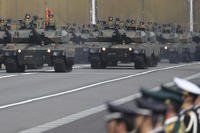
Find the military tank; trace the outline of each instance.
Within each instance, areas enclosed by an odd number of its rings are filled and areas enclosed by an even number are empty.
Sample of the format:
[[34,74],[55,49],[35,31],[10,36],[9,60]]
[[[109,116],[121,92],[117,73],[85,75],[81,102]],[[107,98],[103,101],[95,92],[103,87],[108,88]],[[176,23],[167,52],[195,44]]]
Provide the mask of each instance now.
[[43,67],[43,64],[47,64],[54,67],[55,72],[62,72],[71,71],[72,69],[74,54],[74,49],[71,43],[69,43],[69,39],[68,35],[66,31],[61,29],[52,29],[48,30],[40,29],[36,29],[33,27],[29,28],[21,28],[17,30],[12,33],[12,42],[7,44],[3,49],[3,56],[6,69],[7,72],[24,72],[26,68],[39,68]]
[[51,46],[47,51],[50,55],[50,65],[53,65],[55,72],[62,72],[71,71],[74,64],[75,48],[74,43],[68,40],[70,39],[70,38],[68,33],[63,29],[58,29],[56,30],[46,30],[44,33],[44,40],[43,38],[44,43],[49,45]]
[[179,35],[175,32],[171,32],[171,30],[169,29],[163,29],[161,35],[160,33],[159,39],[161,43],[161,58],[164,59],[168,59],[170,63],[179,63],[181,61],[181,57],[182,51],[181,46],[179,40]]
[[160,47],[156,40],[156,36],[155,33],[150,31],[146,32],[143,30],[137,30],[134,32],[127,32],[126,34],[129,39],[131,39],[132,43],[130,43],[131,47],[133,50],[133,54],[134,60],[133,60],[135,64],[135,68],[138,69],[152,67],[158,66],[157,65],[159,61],[160,55]]
[[11,41],[11,35],[9,31],[10,30],[10,26],[11,20],[7,19],[9,20],[5,20],[2,16],[0,19],[0,69],[3,63],[3,60],[2,49],[5,45]]
[[192,40],[192,34],[188,32],[183,32],[185,33],[179,34],[179,38],[181,45],[182,52],[181,57],[181,61],[184,62],[191,62],[195,60],[196,45]]
[[11,41],[11,36],[10,32],[6,29],[2,30],[0,30],[0,69],[3,63],[4,65],[3,60],[3,47],[5,47],[5,45]]
[[[158,45],[154,45],[153,43],[148,43],[148,39],[147,34],[143,31],[142,30],[136,31],[126,31],[122,29],[117,29],[113,30],[112,28],[109,29],[101,30],[101,34],[97,38],[96,42],[91,42],[91,47],[89,53],[89,59],[91,64],[91,68],[96,69],[101,68],[105,68],[108,66],[117,66],[118,62],[127,63],[135,62],[135,67],[136,69],[147,68],[150,66],[156,66],[158,61],[157,59],[159,56],[159,52],[160,48],[158,48]],[[131,29],[133,28],[128,28]]]

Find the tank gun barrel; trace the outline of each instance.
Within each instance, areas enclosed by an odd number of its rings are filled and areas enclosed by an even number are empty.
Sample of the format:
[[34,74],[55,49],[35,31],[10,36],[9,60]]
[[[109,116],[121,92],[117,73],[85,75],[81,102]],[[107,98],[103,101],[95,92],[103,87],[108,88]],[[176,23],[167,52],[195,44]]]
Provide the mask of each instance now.
[[41,45],[43,42],[43,40],[41,36],[38,32],[33,26],[31,29],[31,30],[29,38],[30,39],[30,43],[38,45]]

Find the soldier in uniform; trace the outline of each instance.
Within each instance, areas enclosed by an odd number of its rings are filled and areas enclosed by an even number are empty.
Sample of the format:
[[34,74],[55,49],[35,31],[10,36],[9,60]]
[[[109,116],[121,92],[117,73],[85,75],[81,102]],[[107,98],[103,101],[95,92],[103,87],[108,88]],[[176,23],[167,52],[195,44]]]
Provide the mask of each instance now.
[[26,29],[31,29],[32,27],[32,22],[33,24],[32,17],[30,14],[25,14],[25,16],[21,26],[21,28]]
[[107,117],[107,131],[111,131],[107,133],[143,133],[142,130],[145,131],[151,130],[151,122],[149,125],[149,120],[151,116],[152,113],[151,110],[139,108],[135,104],[131,105],[124,105],[126,106],[119,105],[115,105],[110,103],[106,106],[108,107],[108,111],[111,113],[111,117],[109,114]]
[[[143,89],[144,90],[141,90],[143,97],[150,98],[152,98],[156,100],[157,101],[164,103],[166,106],[166,112],[164,124],[164,129],[165,133],[183,133],[184,131],[184,126],[182,122],[180,122],[178,114],[180,107],[181,101],[181,96],[177,94],[175,94],[174,89],[172,93],[172,91],[166,87],[162,86],[162,89],[160,90],[155,91]],[[157,104],[152,104],[152,106],[155,106]]]
[[175,78],[174,81],[177,86],[182,90],[183,90],[183,98],[182,109],[180,113],[181,120],[183,121],[186,129],[185,128],[185,133],[198,133],[200,132],[198,128],[199,123],[198,122],[197,112],[195,112],[194,108],[195,100],[197,100],[199,95],[200,95],[200,91],[199,87],[190,82],[183,79],[177,78]]
[[48,22],[46,27],[47,29],[51,29],[55,30],[56,28],[56,19],[55,21],[54,16],[51,12],[51,14],[49,14]]
[[113,17],[109,17],[108,20],[108,25],[110,29],[114,29],[115,25],[114,18]]
[[0,19],[0,30],[4,30],[7,26],[7,24],[6,20],[2,17]]
[[145,31],[145,23],[142,21],[139,23],[138,30]]
[[[194,105],[194,110],[197,116],[198,122],[198,131],[200,131],[200,96],[199,94],[195,100]],[[200,88],[200,87],[196,85],[194,86],[198,87],[199,90]]]
[[[138,107],[151,110],[152,112],[152,114],[149,119],[149,123],[146,123],[146,125],[143,121],[144,126],[140,126],[142,127],[138,130],[142,133],[164,133],[164,128],[163,124],[166,112],[166,105],[165,105],[159,101],[157,100],[156,100],[149,98],[143,97],[136,100],[136,102]],[[144,130],[144,127],[148,127],[146,126],[150,126],[149,129],[150,130]]]

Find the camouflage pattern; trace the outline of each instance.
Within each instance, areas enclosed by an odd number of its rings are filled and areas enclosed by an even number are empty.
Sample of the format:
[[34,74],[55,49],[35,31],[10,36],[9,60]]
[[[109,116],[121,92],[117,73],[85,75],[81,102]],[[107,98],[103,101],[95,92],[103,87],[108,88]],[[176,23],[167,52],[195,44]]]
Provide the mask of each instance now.
[[33,26],[32,28],[20,29],[14,31],[10,31],[12,35],[12,42],[7,44],[3,49],[3,53],[4,63],[6,67],[6,71],[9,72],[24,72],[26,68],[32,68],[30,69],[37,68],[41,68],[44,64],[48,64],[49,66],[53,66],[56,72],[63,72],[70,71],[72,70],[74,55],[74,48],[73,43],[69,43],[69,35],[65,30],[61,28],[61,29],[52,30],[36,29]]
[[[108,66],[117,66],[118,62],[125,63],[129,63],[134,62],[135,64],[135,68],[147,68],[150,66],[156,66],[158,62],[159,58],[160,50],[160,46],[154,42],[153,41],[153,35],[155,39],[155,34],[152,32],[148,34],[141,29],[144,27],[140,27],[140,29],[136,31],[129,27],[128,30],[124,28],[121,28],[115,25],[115,29],[114,30],[112,25],[107,30],[107,26],[104,30],[100,30],[99,35],[94,42],[86,42],[90,44],[89,58],[91,64],[91,68],[105,68]],[[126,27],[131,26],[131,25],[126,24],[125,23]]]

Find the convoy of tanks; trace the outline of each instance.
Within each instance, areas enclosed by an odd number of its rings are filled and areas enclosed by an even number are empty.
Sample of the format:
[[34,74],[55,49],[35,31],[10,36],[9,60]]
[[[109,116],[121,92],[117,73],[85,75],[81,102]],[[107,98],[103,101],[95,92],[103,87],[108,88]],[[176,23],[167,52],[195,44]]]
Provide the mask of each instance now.
[[[11,21],[8,21],[3,18],[0,19],[0,63],[5,65],[6,72],[23,72],[27,69],[37,69],[42,68],[44,64],[54,67],[55,72],[64,72],[72,70],[75,58],[77,58],[75,54],[77,49],[83,49],[89,61],[92,69],[103,69],[109,66],[116,66],[120,63],[134,63],[134,67],[137,69],[145,69],[149,67],[155,67],[161,59],[168,59],[170,63],[189,62],[197,60],[200,60],[200,34],[196,33],[184,32],[181,26],[167,25],[161,25],[154,23],[146,23],[142,22],[138,23],[134,20],[128,20],[124,22],[117,18],[109,17],[109,21],[98,21],[96,25],[86,25],[80,26],[67,24],[66,26],[60,27],[56,26],[54,18],[51,13],[48,17],[48,21],[44,21],[42,25],[37,23],[38,17],[33,17],[29,14],[26,14],[23,20],[18,21],[16,29],[11,29]],[[85,57],[79,55],[80,60]]]

